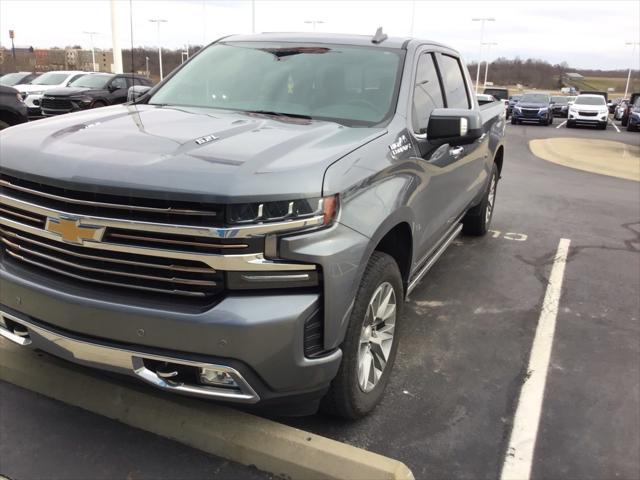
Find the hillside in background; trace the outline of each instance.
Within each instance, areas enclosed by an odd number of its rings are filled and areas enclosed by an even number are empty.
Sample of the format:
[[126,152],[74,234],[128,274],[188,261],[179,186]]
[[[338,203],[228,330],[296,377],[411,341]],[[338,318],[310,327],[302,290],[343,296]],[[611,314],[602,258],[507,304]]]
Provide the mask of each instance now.
[[[543,60],[535,59],[509,59],[501,57],[490,63],[487,80],[496,85],[521,85],[526,88],[557,90],[565,86],[573,86],[580,90],[606,90],[612,87],[617,94],[624,94],[628,70],[600,70],[578,69],[572,68],[565,62],[553,65]],[[629,91],[640,91],[640,71],[633,70]],[[475,81],[477,63],[473,63],[468,65],[472,77]],[[568,78],[566,73],[579,73],[583,78]],[[483,83],[485,64],[482,64],[480,75],[480,82]]]

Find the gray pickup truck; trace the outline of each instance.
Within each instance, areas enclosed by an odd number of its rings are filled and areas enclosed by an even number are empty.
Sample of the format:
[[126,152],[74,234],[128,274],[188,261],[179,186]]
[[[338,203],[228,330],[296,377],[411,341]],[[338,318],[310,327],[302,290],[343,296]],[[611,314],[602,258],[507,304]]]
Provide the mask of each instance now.
[[503,164],[504,106],[499,101],[478,107],[466,67],[456,51],[441,44],[410,38],[388,38],[379,31],[375,36],[280,34],[224,37],[205,48],[158,85],[129,104],[79,112],[9,128],[1,132],[0,207],[0,334],[10,341],[91,367],[130,375],[166,391],[245,404],[257,404],[298,414],[316,411],[319,405],[344,418],[358,418],[370,412],[381,399],[396,357],[404,300],[461,230],[471,235],[485,235],[494,211],[496,188]]

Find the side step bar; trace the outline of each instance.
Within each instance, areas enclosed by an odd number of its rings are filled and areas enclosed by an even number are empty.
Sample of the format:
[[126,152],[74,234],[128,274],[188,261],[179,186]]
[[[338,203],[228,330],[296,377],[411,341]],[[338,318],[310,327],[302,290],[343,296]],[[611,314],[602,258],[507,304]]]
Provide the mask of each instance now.
[[424,265],[413,277],[408,286],[406,296],[410,294],[420,281],[432,267],[453,241],[459,234],[463,227],[462,223],[458,223],[446,234],[441,242],[430,256]]

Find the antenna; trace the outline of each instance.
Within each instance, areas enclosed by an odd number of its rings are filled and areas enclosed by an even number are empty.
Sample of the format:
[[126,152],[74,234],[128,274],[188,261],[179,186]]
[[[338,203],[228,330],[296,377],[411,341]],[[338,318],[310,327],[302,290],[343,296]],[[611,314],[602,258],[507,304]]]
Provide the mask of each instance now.
[[371,40],[371,42],[375,44],[379,44],[386,40],[388,37],[387,35],[383,33],[382,28],[383,27],[379,27]]

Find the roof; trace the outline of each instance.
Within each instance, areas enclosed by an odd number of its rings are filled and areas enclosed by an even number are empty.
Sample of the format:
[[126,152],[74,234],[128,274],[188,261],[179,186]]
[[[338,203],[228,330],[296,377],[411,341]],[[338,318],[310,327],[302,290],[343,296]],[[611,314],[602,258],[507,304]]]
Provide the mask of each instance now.
[[[372,43],[375,31],[370,35],[337,34],[333,33],[322,33],[269,32],[265,33],[250,35],[233,35],[225,38],[222,40],[245,41],[291,42],[300,43],[334,44],[401,49],[408,41],[417,40],[410,37],[390,37],[379,43]],[[419,43],[424,43],[445,46],[439,43],[424,40],[420,40]]]

